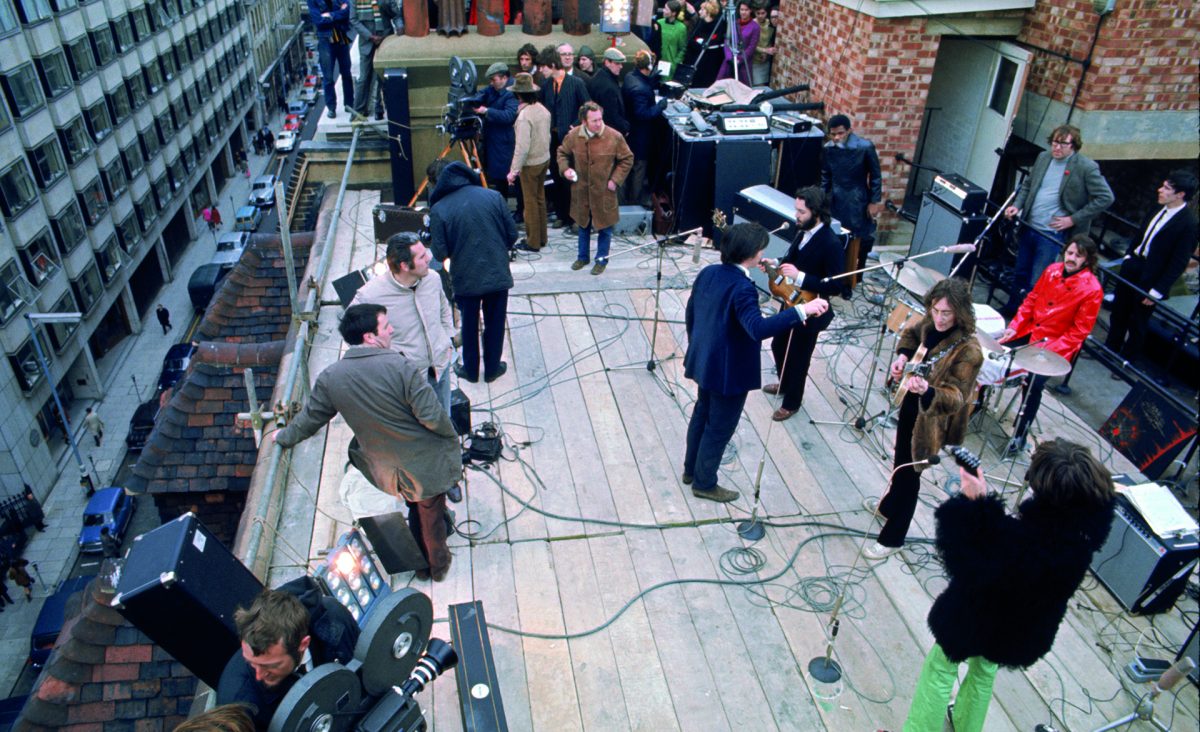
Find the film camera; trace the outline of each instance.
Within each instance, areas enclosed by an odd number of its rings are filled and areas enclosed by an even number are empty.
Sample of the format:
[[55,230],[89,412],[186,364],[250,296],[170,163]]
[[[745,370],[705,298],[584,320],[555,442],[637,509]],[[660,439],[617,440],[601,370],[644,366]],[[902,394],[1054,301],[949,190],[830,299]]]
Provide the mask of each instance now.
[[482,118],[475,112],[483,103],[482,93],[475,92],[478,77],[476,67],[472,59],[464,60],[457,56],[452,56],[449,62],[450,84],[447,95],[448,100],[443,112],[443,123],[437,126],[439,133],[451,135],[454,140],[470,140],[477,137],[482,127]]

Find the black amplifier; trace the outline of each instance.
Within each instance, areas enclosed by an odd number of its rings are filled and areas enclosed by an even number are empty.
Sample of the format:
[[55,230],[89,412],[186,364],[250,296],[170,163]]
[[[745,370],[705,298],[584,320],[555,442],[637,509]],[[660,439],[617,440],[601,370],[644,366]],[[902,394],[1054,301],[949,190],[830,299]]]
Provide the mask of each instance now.
[[935,177],[929,192],[947,206],[968,217],[982,215],[986,209],[987,193],[983,189],[958,174],[942,174]]
[[1168,610],[1175,604],[1200,556],[1200,542],[1195,535],[1180,538],[1160,537],[1153,532],[1130,501],[1118,493],[1116,501],[1116,513],[1108,539],[1101,549],[1093,555],[1091,570],[1120,603],[1132,614],[1153,614]]
[[233,616],[238,607],[248,607],[263,588],[258,579],[190,512],[136,538],[129,549],[112,605],[131,623],[212,688],[216,688],[227,661],[241,647]]

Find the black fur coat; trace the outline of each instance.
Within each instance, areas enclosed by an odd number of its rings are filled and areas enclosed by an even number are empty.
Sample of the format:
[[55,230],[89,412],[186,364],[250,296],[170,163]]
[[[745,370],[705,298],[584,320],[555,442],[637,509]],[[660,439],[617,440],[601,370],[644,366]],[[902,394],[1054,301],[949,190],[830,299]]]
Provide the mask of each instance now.
[[936,511],[936,545],[950,585],[934,602],[928,617],[929,628],[949,659],[960,662],[977,655],[1003,666],[1028,668],[1050,650],[1070,599],[1081,582],[1094,552],[1106,542],[1113,517],[1113,503],[1099,509],[1073,511],[1047,507],[1035,497],[1022,502],[1018,515],[1006,515],[1003,501],[995,495],[973,500],[961,495],[945,501]]

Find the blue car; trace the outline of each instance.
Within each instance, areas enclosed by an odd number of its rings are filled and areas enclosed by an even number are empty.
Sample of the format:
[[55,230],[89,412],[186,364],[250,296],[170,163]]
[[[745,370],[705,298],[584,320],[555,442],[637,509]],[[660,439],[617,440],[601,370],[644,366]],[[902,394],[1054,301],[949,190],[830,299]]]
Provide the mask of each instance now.
[[53,594],[46,599],[34,625],[30,640],[30,653],[29,660],[34,669],[39,669],[46,663],[62,630],[65,620],[65,609],[68,599],[76,593],[82,591],[96,575],[89,575],[65,579]]
[[79,545],[82,553],[98,553],[102,552],[101,535],[101,528],[107,526],[111,535],[121,541],[132,519],[136,505],[136,499],[126,494],[125,489],[118,487],[109,487],[97,491],[87,504],[84,511],[82,528],[79,539]]

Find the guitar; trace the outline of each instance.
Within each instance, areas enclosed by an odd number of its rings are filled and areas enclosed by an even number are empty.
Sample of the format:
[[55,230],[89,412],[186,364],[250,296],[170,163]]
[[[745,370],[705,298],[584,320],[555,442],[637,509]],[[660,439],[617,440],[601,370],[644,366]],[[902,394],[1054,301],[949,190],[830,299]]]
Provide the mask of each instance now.
[[929,373],[933,364],[922,363],[927,353],[926,345],[922,344],[916,351],[911,359],[905,365],[901,376],[897,382],[897,386],[893,398],[893,404],[900,406],[908,392],[908,382],[914,376],[925,378]]
[[[771,295],[780,301],[784,309],[807,303],[819,297],[817,293],[799,288],[792,279],[781,274],[779,270],[779,263],[775,260],[763,258],[760,263],[768,279],[768,287]],[[726,217],[722,209],[714,209],[712,216],[712,221],[715,227],[724,234],[728,229]]]

